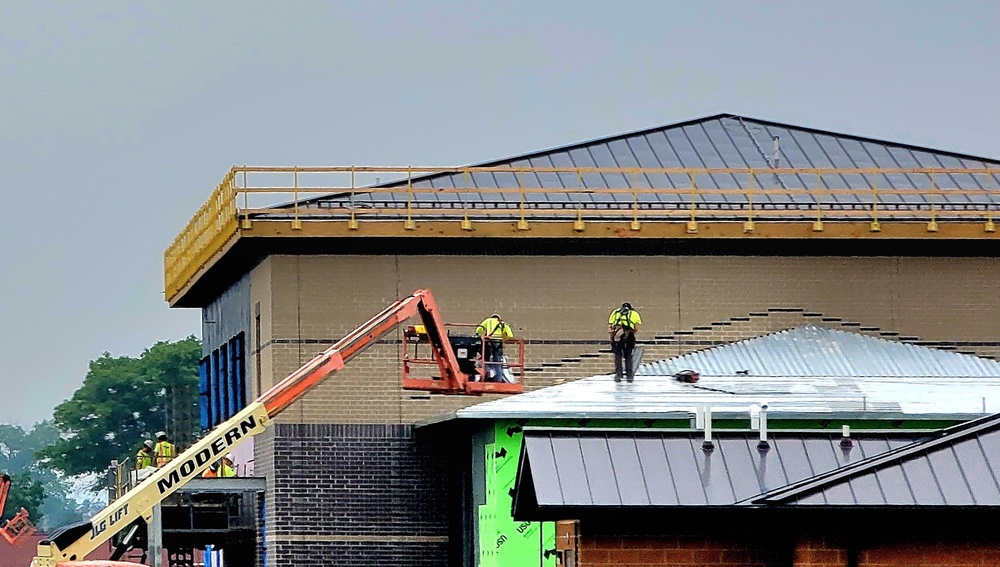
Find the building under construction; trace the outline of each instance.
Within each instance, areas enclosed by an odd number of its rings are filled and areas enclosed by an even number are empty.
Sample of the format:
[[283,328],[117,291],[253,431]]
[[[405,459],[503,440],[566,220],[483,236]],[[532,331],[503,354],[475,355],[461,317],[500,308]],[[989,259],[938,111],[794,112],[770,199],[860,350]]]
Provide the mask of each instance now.
[[[795,512],[776,512],[761,502],[788,502],[806,493],[769,494],[851,465],[904,446],[934,431],[997,411],[994,398],[975,389],[996,382],[1000,324],[989,309],[1000,290],[994,215],[1000,198],[1000,161],[725,114],[469,166],[453,167],[233,167],[165,253],[165,297],[172,307],[203,310],[202,428],[215,427],[375,313],[417,289],[432,289],[447,321],[473,324],[498,311],[524,342],[523,394],[446,395],[403,387],[406,329],[400,326],[286,411],[236,454],[248,470],[242,508],[251,511],[254,541],[193,529],[172,543],[176,553],[214,541],[269,567],[319,565],[523,565],[678,564],[658,547],[709,549],[716,563],[739,565],[805,564],[809,550],[830,551],[831,565],[863,565],[872,541],[846,532],[826,541],[819,530],[756,546],[683,522],[689,513],[710,520],[724,508],[741,521],[794,527]],[[851,353],[897,365],[910,359],[925,363],[884,372],[859,364],[823,376],[797,369],[778,375],[775,351],[795,358],[795,335],[754,366],[740,357],[713,375],[707,358],[679,367],[691,354],[797,327],[875,340]],[[611,467],[616,460],[592,461],[588,450],[650,447],[658,435],[661,463],[687,458],[685,472],[702,480],[668,500],[631,501],[619,483],[613,494],[591,484],[586,496],[558,489],[589,482],[572,463]],[[643,362],[676,361],[668,372],[645,366],[634,384],[615,386],[606,376],[612,369],[606,334],[608,313],[625,300],[641,312]],[[786,443],[835,447],[850,429],[853,456],[737,489],[734,484],[761,463],[759,456],[785,454],[778,429],[799,432]],[[875,403],[880,384],[892,383],[927,393],[952,380],[969,382],[960,402],[928,394],[906,406]],[[887,498],[870,506],[892,512],[894,506],[929,507],[929,500]],[[737,458],[740,448],[753,447],[742,468],[715,478],[722,464]],[[699,384],[680,384],[672,371],[700,371]],[[830,349],[810,351],[810,368],[822,368]],[[772,433],[761,433],[761,398],[766,398]],[[946,498],[932,506],[956,509],[968,500]],[[734,485],[728,496],[710,492],[717,482]],[[645,560],[613,549],[650,549]],[[544,428],[589,430],[561,437]],[[938,354],[964,357],[941,368]],[[987,534],[976,534],[976,545],[993,546]],[[907,476],[910,495],[924,486]],[[190,503],[207,497],[188,487]],[[845,501],[835,514],[862,506]]]

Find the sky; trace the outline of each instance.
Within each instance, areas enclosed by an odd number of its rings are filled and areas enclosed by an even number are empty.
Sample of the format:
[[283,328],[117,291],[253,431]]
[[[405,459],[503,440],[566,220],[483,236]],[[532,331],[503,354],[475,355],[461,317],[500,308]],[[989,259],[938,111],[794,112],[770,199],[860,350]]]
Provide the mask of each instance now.
[[0,421],[28,426],[45,418],[83,382],[90,361],[105,353],[135,356],[154,343],[201,333],[197,309],[169,309],[163,297],[163,251],[232,165],[462,165],[723,112],[1000,159],[1000,34],[996,33],[1000,4],[993,1],[716,2],[442,1],[98,3],[0,0],[0,333]]

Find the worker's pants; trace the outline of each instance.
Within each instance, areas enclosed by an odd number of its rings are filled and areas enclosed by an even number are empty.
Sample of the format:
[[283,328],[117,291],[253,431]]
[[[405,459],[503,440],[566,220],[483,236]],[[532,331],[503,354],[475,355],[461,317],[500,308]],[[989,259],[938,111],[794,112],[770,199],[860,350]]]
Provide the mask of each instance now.
[[486,362],[494,364],[485,364],[485,379],[488,381],[500,381],[503,373],[503,341],[485,340],[485,357]]
[[615,358],[615,382],[621,381],[623,374],[623,358],[624,360],[624,373],[628,382],[632,382],[634,378],[634,373],[632,356],[635,346],[635,336],[633,332],[625,331],[618,339],[612,342],[612,348]]

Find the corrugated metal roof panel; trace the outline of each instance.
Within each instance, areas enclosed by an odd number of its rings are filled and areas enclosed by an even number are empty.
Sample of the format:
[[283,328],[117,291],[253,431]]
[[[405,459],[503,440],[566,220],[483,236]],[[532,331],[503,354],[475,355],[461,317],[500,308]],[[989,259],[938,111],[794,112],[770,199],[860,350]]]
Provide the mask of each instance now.
[[644,365],[638,369],[637,374],[656,376],[671,375],[682,369],[695,370],[703,376],[733,376],[740,372],[759,377],[796,377],[813,376],[836,377],[1000,377],[1000,362],[969,355],[945,351],[843,331],[813,326],[804,326]]
[[[865,416],[976,416],[1000,409],[1000,362],[847,332],[816,327],[802,327],[641,366],[634,384],[616,384],[607,376],[595,376],[457,410],[458,418],[662,417],[673,413],[686,415],[701,405],[711,405],[716,413],[747,415],[750,405],[768,401],[771,415],[826,414]],[[702,376],[697,384],[681,384],[672,378],[673,374],[682,369],[697,370]],[[745,370],[749,375],[736,375]]]

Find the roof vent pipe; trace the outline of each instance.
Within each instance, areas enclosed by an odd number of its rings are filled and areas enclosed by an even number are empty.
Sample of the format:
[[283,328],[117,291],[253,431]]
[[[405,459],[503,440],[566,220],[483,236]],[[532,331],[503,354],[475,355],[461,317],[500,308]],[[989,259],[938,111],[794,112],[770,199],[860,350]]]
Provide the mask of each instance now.
[[845,450],[849,450],[853,445],[852,439],[850,437],[850,425],[842,425],[842,438],[840,442],[840,447]]
[[773,138],[773,168],[777,169],[780,168],[780,137],[776,135]]
[[714,444],[712,440],[712,409],[710,405],[706,405],[704,408],[704,428],[705,434],[702,446],[703,451],[710,452],[714,450]]
[[767,415],[768,405],[764,403],[760,405],[759,422],[759,442],[756,448],[760,451],[765,451],[769,449],[769,443],[767,437]]

